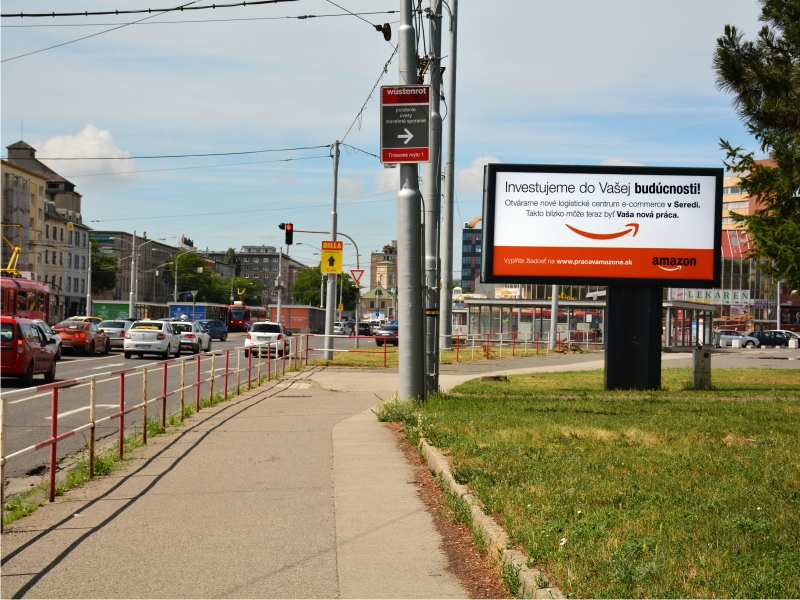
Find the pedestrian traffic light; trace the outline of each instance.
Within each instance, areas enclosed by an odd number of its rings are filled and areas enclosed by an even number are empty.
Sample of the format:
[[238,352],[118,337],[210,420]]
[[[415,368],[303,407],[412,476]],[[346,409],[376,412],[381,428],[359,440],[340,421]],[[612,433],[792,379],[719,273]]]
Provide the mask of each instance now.
[[288,246],[293,244],[293,223],[280,223],[278,227],[282,230],[285,230],[285,244]]

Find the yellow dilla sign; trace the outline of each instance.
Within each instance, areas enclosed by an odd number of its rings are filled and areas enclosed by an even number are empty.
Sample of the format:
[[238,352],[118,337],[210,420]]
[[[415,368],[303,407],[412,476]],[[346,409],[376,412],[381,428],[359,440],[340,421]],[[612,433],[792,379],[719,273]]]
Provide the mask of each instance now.
[[321,272],[324,274],[342,274],[342,269],[343,241],[323,241],[321,249]]

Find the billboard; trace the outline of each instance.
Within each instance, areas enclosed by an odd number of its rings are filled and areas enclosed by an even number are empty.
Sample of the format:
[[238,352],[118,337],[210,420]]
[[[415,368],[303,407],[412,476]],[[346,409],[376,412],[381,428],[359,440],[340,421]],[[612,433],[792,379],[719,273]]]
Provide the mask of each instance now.
[[490,164],[485,166],[484,183],[482,282],[608,285],[642,285],[704,288],[719,285],[721,253],[722,169]]

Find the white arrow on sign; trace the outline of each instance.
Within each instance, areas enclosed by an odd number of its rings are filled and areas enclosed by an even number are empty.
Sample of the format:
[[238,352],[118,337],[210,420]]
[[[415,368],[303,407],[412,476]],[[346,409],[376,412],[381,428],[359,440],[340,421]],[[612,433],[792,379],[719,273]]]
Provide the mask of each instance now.
[[414,137],[412,133],[406,128],[404,128],[406,134],[398,134],[398,136],[397,137],[402,139],[405,138],[405,140],[404,144],[408,144],[409,141]]

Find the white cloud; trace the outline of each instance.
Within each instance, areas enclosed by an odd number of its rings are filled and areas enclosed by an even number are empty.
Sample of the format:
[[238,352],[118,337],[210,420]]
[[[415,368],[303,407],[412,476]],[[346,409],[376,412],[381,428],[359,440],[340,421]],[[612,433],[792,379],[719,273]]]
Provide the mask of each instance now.
[[[52,137],[43,142],[37,142],[33,144],[37,151],[37,155],[44,158],[51,157],[77,158],[84,157],[125,158],[130,156],[129,151],[119,148],[109,130],[100,129],[88,123],[85,128],[75,135],[65,135]],[[90,175],[98,173],[121,174],[136,170],[136,160],[95,160],[53,161],[43,160],[44,163],[66,178]],[[112,178],[96,177],[104,183],[112,179],[128,178],[133,175],[117,175]],[[80,181],[82,185],[89,182],[88,179]],[[98,180],[91,183],[100,183]]]
[[339,197],[354,197],[363,195],[364,189],[362,182],[357,179],[343,177],[339,177],[338,182],[338,193]]
[[608,158],[601,161],[600,166],[643,166],[643,163],[623,160],[618,158]]
[[502,161],[492,156],[479,156],[472,161],[471,166],[458,172],[457,177],[457,189],[460,194],[467,194],[482,193],[483,188],[484,166],[490,163],[498,163]]

